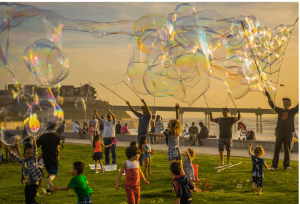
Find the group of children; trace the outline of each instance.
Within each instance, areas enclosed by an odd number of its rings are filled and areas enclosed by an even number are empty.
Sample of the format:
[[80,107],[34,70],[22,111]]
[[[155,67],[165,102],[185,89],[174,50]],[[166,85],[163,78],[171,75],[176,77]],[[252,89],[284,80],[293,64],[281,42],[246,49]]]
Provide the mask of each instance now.
[[[149,133],[146,135],[154,135],[160,137],[166,137],[166,142],[169,148],[168,153],[168,159],[174,190],[176,194],[176,204],[188,204],[192,202],[192,196],[191,191],[195,190],[195,186],[193,182],[195,180],[193,164],[192,163],[195,157],[195,151],[190,148],[182,153],[179,148],[179,138],[182,128],[178,120],[179,116],[179,105],[175,105],[176,115],[176,119],[169,121],[167,130],[162,133]],[[140,200],[140,178],[147,186],[149,183],[145,177],[153,176],[151,173],[151,155],[156,154],[149,145],[147,136],[143,136],[139,141],[139,145],[135,142],[131,142],[130,146],[126,148],[125,154],[128,160],[124,161],[118,174],[115,189],[119,191],[119,184],[124,170],[126,175],[125,184],[125,189],[127,196],[128,204],[138,204]],[[42,171],[38,167],[38,158],[36,142],[37,141],[33,140],[33,147],[26,150],[24,159],[17,157],[7,146],[6,148],[15,160],[22,164],[22,176],[23,180],[26,184],[25,191],[25,199],[27,204],[37,203],[35,199],[39,185],[38,183],[43,177]],[[59,190],[67,190],[73,187],[78,199],[78,203],[92,203],[91,195],[94,191],[87,185],[89,184],[86,178],[83,174],[84,170],[84,164],[79,161],[73,163],[71,170],[73,177],[67,186],[61,187],[51,185],[50,187],[53,192]],[[249,142],[249,154],[252,159],[253,166],[252,173],[252,191],[255,192],[255,184],[257,185],[259,194],[261,194],[263,183],[263,166],[269,169],[266,163],[261,157],[264,153],[262,146],[257,146],[254,151],[254,156],[251,152],[252,144]],[[99,161],[102,173],[103,171],[101,146],[107,148],[112,145],[105,146],[101,141],[100,135],[93,136],[93,147],[91,156],[95,162],[95,172],[98,173],[97,168],[97,161]],[[143,174],[138,160],[141,154],[143,154],[145,165]],[[182,156],[186,157],[182,166]]]

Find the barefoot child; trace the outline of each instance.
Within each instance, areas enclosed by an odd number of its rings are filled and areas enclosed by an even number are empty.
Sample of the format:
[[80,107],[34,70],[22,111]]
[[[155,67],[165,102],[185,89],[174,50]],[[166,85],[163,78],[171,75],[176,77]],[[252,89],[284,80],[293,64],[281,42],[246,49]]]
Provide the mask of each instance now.
[[33,147],[29,149],[26,150],[25,154],[24,159],[22,159],[17,156],[10,150],[8,146],[6,146],[7,151],[8,151],[13,158],[15,160],[21,164],[22,164],[22,183],[26,182],[25,193],[25,200],[26,204],[29,204],[36,203],[35,198],[37,194],[38,186],[38,182],[42,177],[42,175],[40,171],[37,166],[37,160],[38,156],[37,151],[36,140],[33,140]]
[[100,141],[100,135],[96,135],[95,137],[94,135],[93,143],[93,147],[92,151],[91,156],[95,162],[95,173],[99,173],[99,170],[98,172],[97,169],[97,162],[98,160],[101,167],[101,171],[100,172],[102,173],[104,172],[103,167],[102,161],[103,157],[102,151],[101,150],[101,146],[105,147],[103,148],[107,148],[113,145],[111,144],[106,146],[101,142]]
[[185,156],[184,162],[183,165],[183,169],[185,173],[185,175],[188,181],[193,185],[194,185],[192,181],[196,180],[195,179],[194,174],[194,168],[192,162],[194,160],[195,156],[195,151],[193,149],[189,148],[185,151],[187,152],[183,152],[182,155]]
[[77,161],[78,162],[74,162],[73,165],[71,169],[71,175],[75,176],[71,179],[71,180],[67,186],[63,187],[53,186],[52,189],[53,191],[62,190],[68,190],[73,187],[76,194],[78,199],[78,203],[76,204],[85,204],[92,203],[92,202],[91,194],[93,193],[92,189],[88,186],[89,183],[86,178],[83,174],[84,170],[84,163]]
[[125,153],[128,159],[124,162],[123,163],[120,171],[119,172],[115,188],[117,190],[119,190],[119,183],[121,179],[122,175],[125,169],[126,175],[125,187],[127,196],[128,204],[138,204],[140,199],[140,177],[147,186],[150,182],[146,180],[140,168],[139,161],[138,161],[140,154],[140,149],[136,147],[132,146],[131,146],[126,149]]
[[259,195],[263,194],[261,193],[263,185],[263,166],[267,169],[269,170],[269,168],[264,159],[260,158],[263,154],[264,156],[264,150],[262,146],[256,146],[254,153],[256,155],[252,155],[251,151],[252,145],[252,144],[250,141],[248,152],[250,156],[252,159],[253,168],[252,169],[252,191],[254,194],[255,190],[255,184],[257,184],[258,189],[258,193]]
[[191,190],[194,190],[194,185],[187,180],[184,174],[182,174],[182,166],[180,162],[173,162],[170,166],[173,183],[173,186],[175,190],[176,194],[176,199],[175,204],[191,204],[192,202],[192,197]]
[[[154,176],[152,175],[151,174],[151,154],[154,154],[154,151],[152,151],[150,145],[149,146],[147,138],[146,136],[142,136],[140,140],[140,144],[141,150],[144,154],[143,156],[145,165],[144,172],[145,177],[146,177]],[[147,169],[148,171],[148,176],[147,175]]]

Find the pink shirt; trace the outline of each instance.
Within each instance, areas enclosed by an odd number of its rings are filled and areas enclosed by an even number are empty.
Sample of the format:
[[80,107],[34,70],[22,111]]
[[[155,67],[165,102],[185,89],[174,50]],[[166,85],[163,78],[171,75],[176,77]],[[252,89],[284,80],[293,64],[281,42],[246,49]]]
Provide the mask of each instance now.
[[129,131],[127,126],[122,126],[121,129],[121,134],[123,134],[127,132],[131,133],[129,132],[131,131]]

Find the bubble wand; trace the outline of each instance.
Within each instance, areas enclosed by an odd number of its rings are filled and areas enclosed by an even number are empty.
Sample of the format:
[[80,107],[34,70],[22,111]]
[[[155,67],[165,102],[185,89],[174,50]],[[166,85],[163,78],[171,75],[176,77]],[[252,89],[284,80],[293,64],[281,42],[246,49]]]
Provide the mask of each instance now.
[[101,85],[116,95],[120,98],[125,102],[127,101],[120,96],[108,88],[104,85],[100,83],[99,84]]
[[135,94],[142,100],[136,92],[137,91],[135,91],[124,81],[123,81]]
[[[98,94],[99,93],[96,93],[100,101],[104,107],[105,108],[106,108],[105,104],[104,104]],[[92,85],[90,86],[94,88],[91,83],[90,81],[89,84]]]
[[237,110],[238,110],[234,101],[232,98],[231,94],[228,92],[229,95],[236,109]]

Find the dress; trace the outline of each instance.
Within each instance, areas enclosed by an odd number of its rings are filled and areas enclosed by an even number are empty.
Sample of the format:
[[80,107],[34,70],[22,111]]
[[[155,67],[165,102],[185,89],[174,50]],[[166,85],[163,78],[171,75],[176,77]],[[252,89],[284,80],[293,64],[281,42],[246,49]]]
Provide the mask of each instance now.
[[[147,151],[151,151],[151,148],[149,144],[145,144],[145,150]],[[147,153],[144,153],[144,158],[147,157],[150,159],[151,154]]]
[[185,173],[185,175],[188,181],[194,181],[195,179],[194,174],[194,170],[192,162],[186,157],[185,157],[183,165],[183,169]]
[[263,185],[263,166],[265,163],[264,159],[256,157],[255,155],[252,155],[252,162],[253,166],[252,173],[252,184],[253,182],[257,184],[257,187],[261,187],[262,189]]

